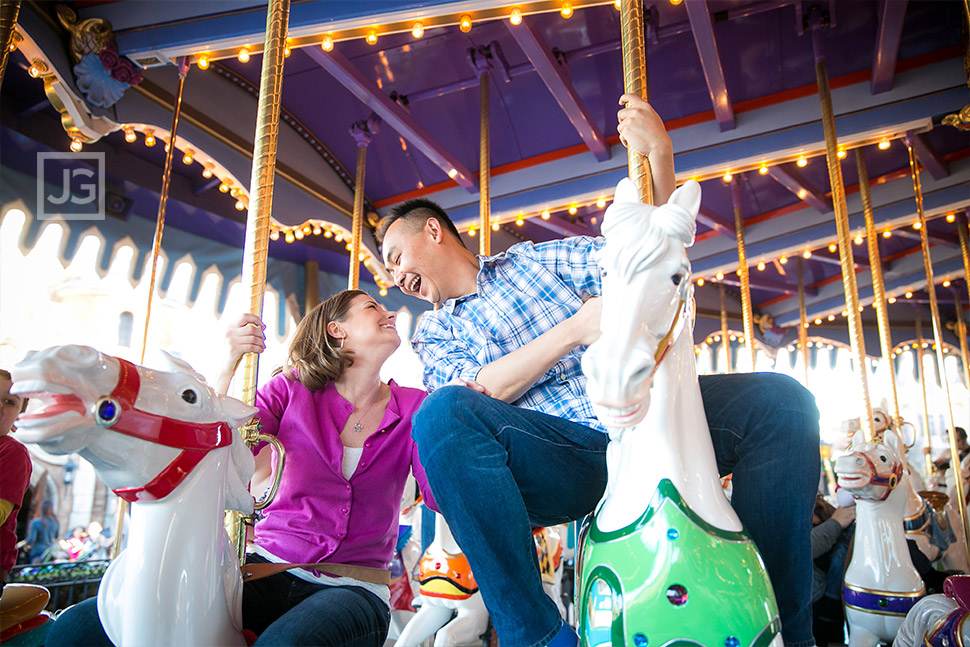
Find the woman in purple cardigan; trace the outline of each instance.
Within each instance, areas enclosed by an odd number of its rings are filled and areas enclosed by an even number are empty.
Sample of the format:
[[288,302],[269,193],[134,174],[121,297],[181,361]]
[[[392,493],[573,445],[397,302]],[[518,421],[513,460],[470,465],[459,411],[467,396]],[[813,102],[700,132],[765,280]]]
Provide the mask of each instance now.
[[[401,343],[394,324],[395,316],[363,291],[346,290],[321,303],[302,320],[293,339],[285,367],[257,392],[256,402],[263,433],[276,435],[286,449],[285,469],[277,495],[255,524],[255,539],[246,563],[336,564],[360,567],[349,576],[335,576],[311,567],[288,570],[243,585],[243,626],[258,635],[255,645],[384,645],[389,623],[389,590],[369,569],[386,569],[397,537],[400,504],[408,473],[413,472],[426,503],[435,507],[411,434],[411,418],[425,397],[425,391],[380,382],[379,369]],[[67,610],[51,629],[47,645],[76,644],[81,635],[85,644],[110,644],[101,629],[93,599]],[[231,354],[215,386],[225,391],[240,355],[264,350],[264,325],[256,316],[246,314],[227,333]]]

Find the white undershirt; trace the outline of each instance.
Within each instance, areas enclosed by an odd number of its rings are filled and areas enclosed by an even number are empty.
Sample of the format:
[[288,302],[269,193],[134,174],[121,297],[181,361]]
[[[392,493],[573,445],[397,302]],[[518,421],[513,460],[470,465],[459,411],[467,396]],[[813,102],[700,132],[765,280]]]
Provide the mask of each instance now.
[[344,446],[343,451],[342,463],[341,467],[344,478],[348,480],[352,477],[356,470],[362,456],[363,448],[356,448]]

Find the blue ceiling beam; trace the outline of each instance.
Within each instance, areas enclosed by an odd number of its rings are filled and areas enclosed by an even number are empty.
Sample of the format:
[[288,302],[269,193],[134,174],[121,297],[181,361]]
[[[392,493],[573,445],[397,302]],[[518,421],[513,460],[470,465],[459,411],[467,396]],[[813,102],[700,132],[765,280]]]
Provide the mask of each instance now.
[[449,152],[401,106],[390,98],[347,59],[335,51],[325,52],[321,48],[309,47],[304,49],[305,53],[387,123],[459,185],[473,192],[478,190],[478,179]]
[[934,179],[940,180],[948,176],[949,172],[948,166],[944,160],[939,156],[926,137],[926,133],[917,133],[909,132],[906,136],[906,140],[913,148],[918,160]]
[[874,53],[870,86],[873,95],[891,90],[897,61],[903,24],[907,6],[908,0],[879,0],[879,22]]
[[524,19],[518,26],[509,25],[510,32],[580,136],[598,161],[606,161],[611,157],[610,148],[603,134],[590,113],[582,101],[574,87],[565,61],[561,63],[554,56],[536,27],[528,19]]
[[780,166],[771,166],[768,170],[768,175],[794,194],[800,199],[813,207],[823,214],[833,211],[832,203],[825,194],[811,184],[800,174],[793,170],[787,170]]
[[697,217],[697,221],[713,230],[720,235],[725,236],[732,239],[736,239],[736,232],[734,228],[734,223],[702,204]]
[[736,125],[733,109],[726,85],[726,81],[720,58],[711,16],[707,0],[692,0],[685,3],[689,20],[711,98],[715,115],[721,131],[733,130]]

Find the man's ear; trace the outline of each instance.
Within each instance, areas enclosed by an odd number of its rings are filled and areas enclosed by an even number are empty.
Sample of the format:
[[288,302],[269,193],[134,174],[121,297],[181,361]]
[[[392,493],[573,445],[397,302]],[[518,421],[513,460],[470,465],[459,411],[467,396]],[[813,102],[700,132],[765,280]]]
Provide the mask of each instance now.
[[439,243],[442,241],[443,235],[443,227],[436,217],[429,217],[426,221],[425,228],[425,232],[431,237],[434,242]]

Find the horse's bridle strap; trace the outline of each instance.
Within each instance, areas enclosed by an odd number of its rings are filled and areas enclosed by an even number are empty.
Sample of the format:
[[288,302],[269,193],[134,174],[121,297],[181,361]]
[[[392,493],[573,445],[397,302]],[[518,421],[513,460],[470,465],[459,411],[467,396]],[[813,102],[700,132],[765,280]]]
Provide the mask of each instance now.
[[[128,502],[158,500],[169,495],[212,449],[229,446],[233,438],[233,430],[227,422],[195,423],[182,421],[143,411],[135,407],[140,387],[140,379],[136,366],[121,358],[115,358],[119,363],[119,379],[109,398],[99,401],[98,409],[102,402],[117,408],[110,422],[99,421],[105,428],[146,441],[184,450],[153,479],[143,486],[113,489],[114,493]],[[99,410],[94,412],[96,418],[103,413]]]

